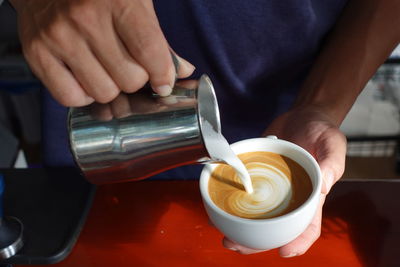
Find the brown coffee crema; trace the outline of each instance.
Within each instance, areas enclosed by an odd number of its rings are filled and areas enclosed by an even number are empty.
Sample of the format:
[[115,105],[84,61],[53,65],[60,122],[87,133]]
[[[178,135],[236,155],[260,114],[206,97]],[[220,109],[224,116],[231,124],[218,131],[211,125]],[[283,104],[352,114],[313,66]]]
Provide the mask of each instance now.
[[237,174],[230,165],[221,164],[215,168],[210,177],[208,188],[211,199],[216,205],[230,214],[244,218],[261,219],[276,217],[290,212],[294,210],[304,203],[310,197],[312,190],[312,184],[309,176],[306,172],[303,167],[296,162],[289,158],[275,153],[259,151],[245,153],[238,155],[245,165],[251,177],[254,191],[252,194],[247,194]]

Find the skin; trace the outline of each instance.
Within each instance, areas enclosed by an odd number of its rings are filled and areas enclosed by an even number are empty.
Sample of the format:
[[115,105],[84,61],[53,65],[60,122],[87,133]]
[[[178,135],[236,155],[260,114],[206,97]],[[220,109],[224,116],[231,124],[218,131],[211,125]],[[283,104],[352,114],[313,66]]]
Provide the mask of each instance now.
[[[54,97],[64,106],[81,106],[94,102],[107,103],[116,98],[120,91],[135,92],[149,81],[154,91],[164,96],[169,94],[175,78],[175,71],[170,54],[171,50],[162,33],[151,0],[141,0],[11,0],[18,13],[20,32],[20,37],[25,55],[34,73],[42,80]],[[339,127],[359,93],[376,70],[384,61],[400,40],[400,33],[397,25],[400,25],[400,0],[350,0],[344,11],[322,49],[293,107],[275,120],[266,130],[266,134],[272,134],[300,145],[314,155],[320,165],[324,181],[319,208],[312,222],[303,234],[293,241],[280,248],[280,256],[291,257],[301,255],[318,239],[321,229],[322,207],[326,196],[333,185],[342,176],[345,164],[346,140]],[[243,254],[248,254],[260,252],[237,244],[225,238],[222,243],[225,247]],[[179,57],[180,67],[177,76],[181,78],[190,76],[194,69],[193,65]],[[131,110],[115,110],[112,105],[110,109],[100,110],[102,117],[123,116]],[[128,103],[125,98],[121,98],[116,101]]]
[[[270,125],[265,134],[278,136],[282,139],[288,140],[301,146],[311,153],[317,161],[321,169],[323,182],[319,205],[316,214],[308,228],[297,238],[293,241],[279,249],[279,252],[282,257],[291,257],[304,254],[320,236],[323,204],[326,196],[335,182],[341,177],[344,171],[346,148],[346,138],[338,128],[324,112],[313,107],[307,108],[295,108],[279,117]],[[262,252],[242,246],[224,238],[223,245],[242,254],[250,254]]]
[[106,103],[110,102],[122,91],[129,93],[139,90],[143,85],[149,81],[154,91],[162,96],[169,96],[176,77],[183,78],[190,76],[194,70],[194,66],[182,58],[178,57],[180,67],[177,74],[173,63],[170,48],[160,28],[151,0],[44,0],[11,0],[18,14],[19,32],[24,54],[33,72],[46,86],[52,95],[57,101],[66,106],[83,106],[93,102]]
[[[94,103],[90,105],[91,111],[91,115],[102,121],[109,121],[115,118],[119,119],[127,117],[133,114],[144,114],[158,112],[172,108],[191,106],[195,105],[195,99],[171,95],[165,97],[153,98],[149,98],[147,94],[139,92],[135,94],[130,94],[120,93],[115,99],[109,103],[102,104],[98,103]],[[175,83],[175,88],[183,88],[186,90],[195,90],[198,86],[198,80],[180,80]]]
[[[320,166],[324,182],[321,194],[321,200],[318,211],[310,225],[298,238],[278,250],[282,257],[291,257],[304,254],[319,237],[321,230],[322,208],[326,196],[334,183],[340,179],[343,173],[345,164],[346,140],[338,128],[361,91],[380,65],[387,59],[391,52],[400,43],[400,15],[400,0],[351,0],[347,5],[315,62],[309,75],[305,81],[295,104],[290,110],[279,117],[268,127],[265,134],[273,134],[298,144],[310,152],[316,159]],[[225,247],[230,248],[244,254],[249,254],[261,252],[244,247],[224,238],[223,243]]]

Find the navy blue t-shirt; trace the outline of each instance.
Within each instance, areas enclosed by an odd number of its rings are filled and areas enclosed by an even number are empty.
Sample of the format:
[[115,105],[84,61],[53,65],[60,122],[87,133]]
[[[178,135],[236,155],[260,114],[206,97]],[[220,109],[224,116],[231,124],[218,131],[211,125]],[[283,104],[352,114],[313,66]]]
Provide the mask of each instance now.
[[[229,142],[260,136],[271,121],[278,115],[288,109],[293,101],[302,82],[306,76],[327,34],[332,28],[347,1],[343,0],[282,0],[278,1],[256,0],[249,1],[237,0],[214,1],[184,0],[155,0],[154,4],[161,27],[171,47],[181,56],[196,66],[196,70],[192,77],[198,78],[203,72],[210,76],[215,88],[220,108],[222,131]],[[47,165],[57,166],[74,165],[68,146],[66,123],[66,109],[59,105],[45,92],[43,96],[44,113],[43,126],[44,158]],[[191,166],[174,169],[157,176],[163,178],[197,178],[201,166]]]

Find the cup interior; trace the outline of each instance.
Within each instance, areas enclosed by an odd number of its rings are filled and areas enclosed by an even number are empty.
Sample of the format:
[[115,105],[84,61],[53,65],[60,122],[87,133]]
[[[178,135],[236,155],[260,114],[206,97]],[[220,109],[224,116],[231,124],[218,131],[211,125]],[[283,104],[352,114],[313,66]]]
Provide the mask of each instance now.
[[260,151],[271,152],[283,155],[295,161],[302,166],[310,177],[313,189],[311,194],[307,200],[295,210],[280,216],[266,219],[258,219],[256,220],[243,218],[229,214],[217,206],[210,198],[208,188],[208,184],[212,171],[220,164],[210,164],[205,166],[202,171],[200,178],[200,190],[204,201],[213,209],[224,216],[231,217],[229,219],[249,221],[266,221],[264,220],[272,221],[282,219],[280,218],[291,216],[303,208],[314,198],[319,196],[321,189],[322,182],[320,169],[318,164],[312,155],[299,146],[293,143],[279,139],[266,137],[268,138],[256,138],[243,140],[231,145],[232,150],[237,154]]

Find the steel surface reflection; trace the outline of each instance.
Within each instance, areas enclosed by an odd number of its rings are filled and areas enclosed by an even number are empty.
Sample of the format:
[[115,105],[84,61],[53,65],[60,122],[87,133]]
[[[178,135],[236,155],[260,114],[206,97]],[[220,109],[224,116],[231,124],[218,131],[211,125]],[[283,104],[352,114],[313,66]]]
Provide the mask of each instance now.
[[218,107],[213,87],[208,77],[203,75],[200,80],[191,80],[178,82],[174,88],[172,95],[165,97],[161,97],[155,94],[149,89],[143,89],[133,94],[120,94],[115,100],[108,104],[101,104],[97,103],[84,107],[70,109],[68,121],[70,142],[71,148],[76,162],[89,180],[97,184],[138,180],[177,166],[195,163],[212,161],[205,147],[202,134],[201,120],[208,121],[219,133],[220,127]]

